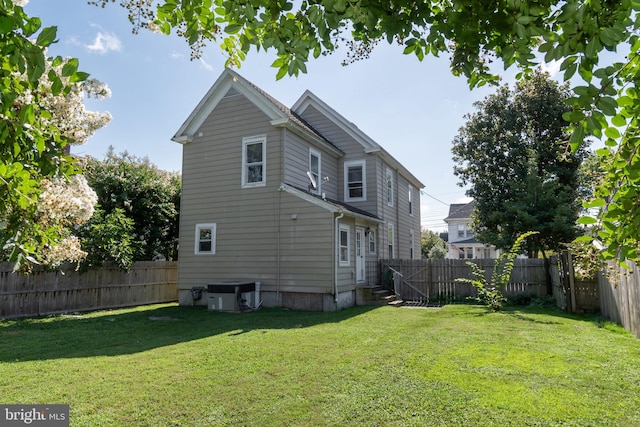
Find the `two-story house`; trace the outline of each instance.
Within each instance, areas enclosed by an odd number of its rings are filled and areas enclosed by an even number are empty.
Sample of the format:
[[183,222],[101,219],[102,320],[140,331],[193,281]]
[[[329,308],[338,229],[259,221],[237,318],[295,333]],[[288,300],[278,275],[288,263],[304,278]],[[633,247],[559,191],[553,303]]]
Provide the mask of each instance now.
[[290,109],[232,70],[225,70],[172,138],[183,145],[182,187],[178,273],[179,300],[181,305],[206,304],[207,294],[201,299],[191,291],[193,287],[216,283],[259,282],[262,305],[329,311],[355,305],[355,287],[368,283],[366,263],[381,258],[420,258],[420,190],[424,185],[376,142],[308,90]]
[[475,236],[470,227],[472,220],[472,216],[474,209],[474,201],[467,203],[450,205],[449,214],[444,220],[448,225],[448,251],[447,258],[452,259],[481,259],[496,258],[499,254],[493,245],[487,245],[476,240]]

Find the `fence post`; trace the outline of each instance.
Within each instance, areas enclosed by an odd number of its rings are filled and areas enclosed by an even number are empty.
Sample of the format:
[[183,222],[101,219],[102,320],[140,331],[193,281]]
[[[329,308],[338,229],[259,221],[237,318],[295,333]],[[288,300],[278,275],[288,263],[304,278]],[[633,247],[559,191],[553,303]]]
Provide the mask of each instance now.
[[398,272],[394,270],[393,272],[393,276],[394,292],[396,296],[400,296],[400,298],[403,298],[402,289],[402,275]]
[[577,308],[576,298],[575,283],[575,279],[573,266],[572,261],[572,254],[568,252],[567,257],[567,272],[569,277],[569,281],[571,300],[571,312],[576,314]]

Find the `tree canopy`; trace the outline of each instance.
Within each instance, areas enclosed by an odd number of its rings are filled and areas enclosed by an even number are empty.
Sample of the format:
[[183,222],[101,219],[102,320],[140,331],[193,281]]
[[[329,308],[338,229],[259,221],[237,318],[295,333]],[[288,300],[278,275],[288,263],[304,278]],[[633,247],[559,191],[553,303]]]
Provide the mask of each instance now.
[[[111,148],[102,161],[89,157],[81,159],[80,163],[88,182],[97,194],[98,216],[88,224],[88,228],[83,229],[81,235],[84,246],[98,250],[99,255],[95,254],[88,261],[97,266],[102,261],[113,261],[126,268],[134,261],[150,261],[160,256],[168,260],[177,260],[179,205],[181,186],[180,174],[159,169],[146,158],[138,158],[127,153],[115,154]],[[117,251],[118,240],[122,245],[122,254]]]
[[424,230],[421,234],[421,253],[423,258],[442,259],[446,257],[447,253],[447,244],[440,236],[437,232],[430,230]]
[[585,144],[573,152],[568,151],[566,124],[562,117],[569,107],[564,102],[569,96],[566,86],[562,87],[543,73],[536,71],[527,80],[520,83],[512,91],[507,85],[500,87],[496,93],[475,104],[477,111],[466,116],[467,121],[453,141],[454,172],[464,185],[471,185],[466,194],[476,200],[473,226],[477,239],[503,249],[511,247],[519,235],[529,231],[538,232],[526,240],[529,251],[559,250],[563,243],[571,243],[578,235],[576,221],[581,209],[579,197],[579,168],[586,154]]
[[[576,150],[588,134],[604,139],[606,146],[598,151],[605,174],[588,208],[601,208],[597,218],[585,217],[580,222],[594,225],[595,237],[604,244],[603,257],[621,260],[639,258],[640,212],[636,200],[640,187],[639,123],[640,95],[637,86],[640,73],[639,0],[544,0],[533,2],[518,0],[434,0],[422,2],[402,0],[391,2],[343,0],[276,0],[119,0],[127,10],[135,31],[144,28],[168,34],[174,30],[193,47],[193,56],[198,56],[208,42],[216,43],[228,56],[227,64],[239,66],[253,47],[275,52],[276,78],[306,72],[306,63],[312,58],[334,52],[341,44],[349,47],[349,61],[366,57],[380,40],[398,44],[403,53],[414,55],[420,60],[429,55],[449,55],[452,74],[466,76],[471,88],[499,81],[495,66],[518,66],[522,71],[517,77],[524,78],[541,62],[558,62],[565,79],[582,79],[573,88],[573,95],[566,102],[573,108],[563,116],[571,123],[571,145]],[[104,6],[116,0],[92,0],[91,3]]]

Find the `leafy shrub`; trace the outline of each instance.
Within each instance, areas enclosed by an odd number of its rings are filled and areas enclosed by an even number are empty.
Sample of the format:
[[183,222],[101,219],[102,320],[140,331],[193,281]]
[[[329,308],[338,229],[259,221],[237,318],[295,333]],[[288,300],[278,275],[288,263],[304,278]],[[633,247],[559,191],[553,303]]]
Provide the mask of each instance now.
[[493,270],[490,282],[487,282],[485,271],[476,264],[470,261],[466,263],[471,269],[474,279],[462,278],[455,279],[458,281],[468,283],[475,287],[477,291],[477,297],[471,298],[490,307],[494,311],[500,311],[507,301],[501,291],[509,282],[513,268],[514,261],[521,251],[521,247],[525,239],[529,236],[538,233],[530,231],[522,234],[517,238],[509,252],[503,253],[496,259]]

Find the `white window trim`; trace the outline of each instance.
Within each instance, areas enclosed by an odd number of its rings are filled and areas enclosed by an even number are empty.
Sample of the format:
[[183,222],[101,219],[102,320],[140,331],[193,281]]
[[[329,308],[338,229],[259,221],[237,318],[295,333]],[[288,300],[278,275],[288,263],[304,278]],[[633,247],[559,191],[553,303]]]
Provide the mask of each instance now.
[[312,156],[316,156],[318,159],[318,171],[316,179],[316,189],[311,189],[311,192],[317,194],[321,194],[322,176],[322,161],[320,152],[310,147],[309,152],[309,170],[313,175],[313,171],[311,169],[311,162]]
[[[367,192],[366,191],[366,160],[356,160],[352,161],[344,162],[344,200],[348,202],[366,201]],[[362,166],[362,197],[349,197],[348,174],[348,168],[354,166]]]
[[[261,136],[244,137],[242,140],[242,182],[241,187],[246,188],[261,187],[266,185],[266,135],[259,135]],[[248,182],[247,169],[246,147],[250,144],[255,144],[258,143],[262,143],[262,181],[256,182]]]
[[390,168],[386,168],[385,188],[387,189],[387,198],[386,196],[387,204],[388,206],[393,207],[394,203],[394,190],[393,192],[394,185],[393,172]]
[[[350,256],[351,252],[350,243],[350,226],[341,224],[339,226],[339,239],[338,243],[339,249],[339,265],[343,267],[346,266],[350,266],[350,261],[351,257]],[[346,249],[347,257],[346,261],[342,261],[342,250],[345,246],[342,246],[342,233],[344,230],[347,234],[347,242]]]
[[[204,223],[202,224],[196,224],[195,229],[195,240],[194,253],[197,255],[215,255],[216,251],[216,247],[217,223]],[[211,228],[211,251],[200,251],[200,231],[207,228]]]

